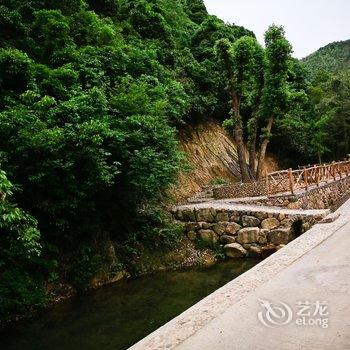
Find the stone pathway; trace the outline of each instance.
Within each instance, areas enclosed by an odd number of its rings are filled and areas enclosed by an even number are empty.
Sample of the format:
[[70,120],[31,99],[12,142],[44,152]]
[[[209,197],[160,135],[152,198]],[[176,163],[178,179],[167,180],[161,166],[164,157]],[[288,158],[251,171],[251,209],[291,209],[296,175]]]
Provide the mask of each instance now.
[[277,207],[254,205],[246,205],[241,203],[237,203],[234,199],[228,199],[226,200],[215,200],[209,201],[202,203],[195,203],[177,206],[173,207],[173,212],[184,209],[198,209],[212,208],[218,210],[224,210],[247,211],[256,212],[277,213],[293,215],[312,216],[322,216],[326,215],[330,213],[330,209],[316,209],[312,210],[294,209],[290,209],[281,207]]

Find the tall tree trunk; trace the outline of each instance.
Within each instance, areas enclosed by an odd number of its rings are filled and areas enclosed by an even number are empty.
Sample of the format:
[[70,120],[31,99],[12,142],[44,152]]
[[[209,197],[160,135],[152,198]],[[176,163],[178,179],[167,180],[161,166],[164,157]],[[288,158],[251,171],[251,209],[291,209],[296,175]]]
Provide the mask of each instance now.
[[248,171],[247,162],[246,164],[245,150],[243,138],[243,134],[242,129],[240,123],[236,123],[235,128],[235,140],[237,148],[238,158],[238,162],[240,167],[241,175],[241,181],[245,183],[246,182],[250,182],[251,178]]
[[232,112],[231,117],[233,120],[235,128],[234,129],[234,137],[236,144],[238,156],[238,161],[240,169],[241,177],[241,182],[250,182],[251,180],[246,162],[244,142],[243,136],[242,123],[242,119],[240,113],[240,106],[241,98],[234,88],[233,85],[234,78],[232,68],[230,62],[229,56],[227,51],[225,51],[223,60],[226,67],[227,72],[228,82],[229,91],[231,96]]
[[258,180],[261,180],[262,176],[263,168],[265,160],[266,152],[267,147],[270,140],[270,135],[272,127],[274,121],[274,117],[272,115],[268,120],[267,126],[266,129],[266,136],[262,142],[261,144],[259,158],[258,164],[257,175]]
[[256,144],[257,138],[258,124],[258,120],[256,115],[254,118],[251,134],[250,136],[249,153],[249,165],[251,173],[255,179],[256,177]]
[[240,169],[241,175],[241,181],[245,183],[251,181],[251,179],[246,162],[245,151],[243,136],[242,123],[242,119],[240,113],[240,98],[236,93],[232,93],[232,117],[234,121],[235,126],[234,133],[234,137],[236,144],[238,156],[238,161]]

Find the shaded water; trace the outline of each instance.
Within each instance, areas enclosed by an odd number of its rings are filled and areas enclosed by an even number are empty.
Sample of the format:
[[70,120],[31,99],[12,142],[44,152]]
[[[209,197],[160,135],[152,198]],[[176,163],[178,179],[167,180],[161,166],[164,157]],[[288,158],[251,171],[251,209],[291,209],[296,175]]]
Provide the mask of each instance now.
[[241,261],[228,261],[211,267],[171,272],[163,272],[117,283],[69,300],[56,306],[52,309],[36,316],[35,318],[14,324],[0,332],[0,349],[16,349],[37,350],[41,349],[58,350],[82,349],[87,350],[112,350],[125,349],[132,345],[212,292],[257,264],[258,260],[249,259]]

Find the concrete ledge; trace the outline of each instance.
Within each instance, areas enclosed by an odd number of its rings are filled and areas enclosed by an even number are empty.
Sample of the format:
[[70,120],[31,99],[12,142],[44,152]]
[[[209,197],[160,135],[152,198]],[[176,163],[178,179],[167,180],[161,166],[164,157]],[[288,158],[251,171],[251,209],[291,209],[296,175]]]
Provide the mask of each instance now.
[[226,309],[237,303],[246,297],[258,287],[269,281],[280,272],[331,236],[344,225],[350,221],[350,200],[337,210],[336,215],[339,215],[338,219],[331,223],[318,224],[298,238],[293,241],[277,252],[257,265],[253,268],[227,284],[199,302],[130,348],[136,350],[174,349],[215,318],[225,312]]

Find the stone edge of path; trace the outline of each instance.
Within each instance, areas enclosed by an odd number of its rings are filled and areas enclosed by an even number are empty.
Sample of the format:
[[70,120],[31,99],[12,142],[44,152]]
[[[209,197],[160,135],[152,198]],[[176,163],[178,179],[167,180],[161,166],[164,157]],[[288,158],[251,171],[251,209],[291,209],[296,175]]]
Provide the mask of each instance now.
[[213,319],[222,313],[230,306],[235,304],[247,296],[249,293],[268,281],[298,259],[328,238],[348,222],[350,221],[350,199],[335,212],[340,216],[334,222],[330,223],[317,224],[311,229],[269,257],[264,260],[248,271],[228,283],[200,301],[131,347],[132,350],[146,350],[175,349],[177,346],[190,337]]
[[179,206],[174,206],[171,211],[175,212],[180,209],[180,210],[187,209],[195,210],[208,209],[222,210],[243,211],[257,212],[276,213],[283,213],[293,215],[302,215],[306,216],[323,215],[328,215],[331,211],[328,209],[306,209],[308,210],[300,209],[291,209],[282,207],[264,206],[241,204],[243,203],[230,202],[226,200],[216,200],[202,203],[181,205]]

